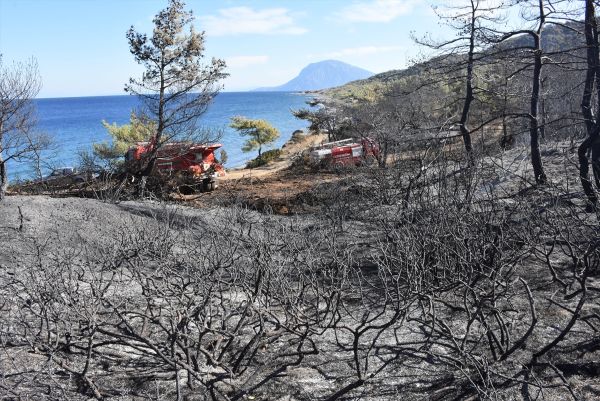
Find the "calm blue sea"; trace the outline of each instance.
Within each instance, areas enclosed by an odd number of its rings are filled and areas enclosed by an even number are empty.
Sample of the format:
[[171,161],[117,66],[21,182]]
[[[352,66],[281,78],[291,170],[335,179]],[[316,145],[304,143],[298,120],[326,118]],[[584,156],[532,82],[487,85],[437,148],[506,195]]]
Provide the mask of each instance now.
[[[38,121],[37,130],[51,135],[55,142],[55,149],[45,153],[46,171],[56,166],[76,166],[78,162],[77,153],[79,149],[91,149],[91,143],[111,140],[101,123],[103,119],[110,123],[124,124],[129,122],[130,112],[138,106],[138,99],[133,96],[101,96],[68,98],[36,99]],[[281,136],[274,146],[279,147],[289,139],[294,130],[307,128],[306,122],[295,118],[289,110],[306,107],[307,96],[286,92],[228,92],[219,94],[201,119],[200,125],[204,128],[223,130],[224,134],[221,141],[228,155],[227,168],[239,167],[257,154],[253,153],[243,153],[240,149],[244,140],[237,132],[228,127],[231,117],[239,115],[255,119],[266,119],[280,131]],[[25,163],[10,163],[9,168],[9,176],[11,180],[31,178],[33,168]]]

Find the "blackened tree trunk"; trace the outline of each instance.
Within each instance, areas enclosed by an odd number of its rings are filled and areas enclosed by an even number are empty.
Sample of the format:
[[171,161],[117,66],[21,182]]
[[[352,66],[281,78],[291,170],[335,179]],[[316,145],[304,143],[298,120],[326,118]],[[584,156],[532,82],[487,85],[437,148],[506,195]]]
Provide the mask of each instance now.
[[[540,149],[540,136],[544,137],[544,107],[541,103],[542,81],[542,73],[544,65],[544,52],[542,46],[543,31],[547,21],[548,16],[555,12],[554,5],[551,0],[547,6],[546,0],[534,0],[528,1],[514,0],[512,5],[519,5],[523,3],[527,7],[531,5],[536,10],[527,21],[536,21],[537,25],[537,29],[520,29],[503,34],[499,41],[492,38],[491,42],[496,43],[505,41],[518,35],[528,35],[532,43],[526,45],[520,46],[515,50],[527,49],[526,53],[528,58],[532,55],[532,62],[527,61],[527,67],[532,66],[532,83],[530,97],[530,105],[528,113],[523,113],[523,117],[528,118],[528,126],[530,137],[530,145],[531,159],[535,181],[539,184],[543,184],[547,182],[547,177],[544,170]],[[529,68],[523,68],[518,71],[529,71]],[[542,107],[542,113],[539,112]]]
[[545,22],[544,0],[539,0],[538,4],[539,10],[539,24],[537,30],[533,36],[534,44],[534,57],[533,80],[532,90],[530,102],[530,121],[529,125],[530,137],[530,143],[532,163],[533,170],[536,183],[541,184],[545,183],[547,179],[543,168],[543,164],[540,151],[539,138],[540,134],[539,121],[539,104],[541,83],[542,61],[542,56],[543,52],[541,44],[541,37]]
[[0,147],[0,200],[3,200],[8,186],[8,177],[7,172],[6,165],[3,158],[1,154],[2,149]]
[[472,102],[474,100],[473,87],[473,74],[474,60],[476,11],[477,9],[476,4],[471,0],[471,17],[469,26],[470,30],[466,80],[465,91],[465,98],[459,124],[460,130],[462,136],[469,165],[474,165],[472,142],[470,129],[468,127],[469,115]]
[[[587,137],[580,145],[578,151],[580,180],[584,191],[590,205],[595,208],[597,204],[597,195],[590,178],[588,153],[592,153],[592,167],[595,177],[596,185],[599,186],[600,176],[600,150],[599,131],[598,122],[595,118],[592,109],[592,96],[595,83],[597,91],[600,91],[599,83],[600,81],[600,60],[598,46],[598,34],[597,23],[595,13],[595,8],[593,0],[585,0],[585,28],[587,68],[581,107],[587,132]],[[597,106],[600,110],[600,99],[597,99],[598,104]]]
[[480,104],[478,96],[482,89],[478,85],[476,75],[479,65],[485,63],[490,53],[482,50],[486,34],[499,20],[496,14],[500,8],[504,8],[503,4],[493,4],[485,0],[470,0],[466,2],[446,1],[447,5],[443,6],[435,13],[456,32],[455,37],[441,42],[428,39],[416,39],[417,43],[424,45],[434,50],[443,52],[433,65],[433,70],[441,81],[456,82],[458,72],[461,82],[461,100],[455,99],[449,96],[450,101],[447,106],[453,109],[460,101],[459,117],[451,122],[457,124],[463,141],[464,147],[469,165],[474,165],[474,150],[472,140],[472,134],[476,131],[484,129],[482,125],[477,128],[469,127],[473,120],[472,111],[472,104]]
[[151,174],[154,168],[156,161],[156,157],[162,141],[163,139],[163,133],[165,130],[165,94],[166,86],[164,69],[161,69],[160,74],[160,79],[158,91],[159,92],[158,101],[158,112],[156,116],[157,120],[157,129],[152,140],[154,145],[149,153],[147,164],[141,172],[141,176],[143,177],[143,187],[145,184],[145,178]]
[[[8,185],[8,178],[6,166],[6,163],[2,155],[3,149],[2,143],[0,140],[0,201],[4,199],[5,195]],[[2,121],[0,119],[0,139],[2,139],[3,127]]]

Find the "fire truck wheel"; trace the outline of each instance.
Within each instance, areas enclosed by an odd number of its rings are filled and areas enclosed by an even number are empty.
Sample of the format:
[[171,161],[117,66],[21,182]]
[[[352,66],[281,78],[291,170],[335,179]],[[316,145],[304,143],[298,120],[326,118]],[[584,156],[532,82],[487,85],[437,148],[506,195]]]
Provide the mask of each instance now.
[[215,181],[208,179],[204,179],[202,185],[203,183],[203,190],[204,192],[208,192],[212,191],[216,188],[216,184]]

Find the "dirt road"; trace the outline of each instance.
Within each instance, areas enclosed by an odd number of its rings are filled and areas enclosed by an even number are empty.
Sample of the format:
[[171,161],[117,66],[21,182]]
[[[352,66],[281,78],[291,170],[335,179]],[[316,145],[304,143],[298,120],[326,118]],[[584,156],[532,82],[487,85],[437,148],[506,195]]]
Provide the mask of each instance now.
[[278,214],[292,214],[310,212],[313,206],[311,200],[320,186],[329,184],[341,179],[339,172],[312,169],[300,163],[294,164],[295,159],[302,157],[302,153],[312,146],[325,142],[327,138],[326,134],[304,136],[301,140],[291,141],[284,146],[282,156],[274,162],[266,166],[253,169],[237,169],[228,171],[227,176],[219,180],[219,187],[215,192],[197,194],[183,198],[196,207],[243,205],[261,211],[266,210]]
[[304,135],[301,140],[297,141],[291,140],[286,143],[282,149],[282,153],[279,159],[266,166],[250,169],[243,168],[228,170],[227,175],[221,180],[228,181],[249,178],[264,178],[272,175],[275,173],[290,167],[294,159],[301,156],[302,152],[311,147],[327,141],[327,134],[319,134],[315,135]]

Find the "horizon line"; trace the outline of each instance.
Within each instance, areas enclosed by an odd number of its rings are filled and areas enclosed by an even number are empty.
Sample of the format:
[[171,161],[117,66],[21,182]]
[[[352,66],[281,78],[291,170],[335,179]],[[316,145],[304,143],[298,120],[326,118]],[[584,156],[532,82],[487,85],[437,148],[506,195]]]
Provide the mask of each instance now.
[[[32,100],[40,100],[63,99],[75,98],[94,97],[101,97],[132,96],[136,96],[138,95],[122,94],[105,94],[101,95],[80,95],[58,96],[36,97]],[[299,90],[291,91],[257,91],[254,89],[247,90],[225,90],[218,93],[247,93],[251,92],[260,93],[302,93],[307,91],[297,91]]]

